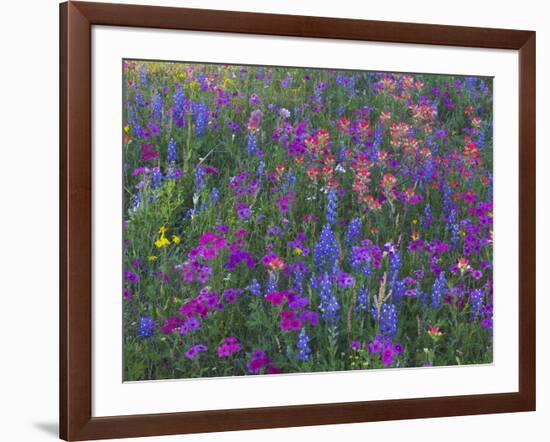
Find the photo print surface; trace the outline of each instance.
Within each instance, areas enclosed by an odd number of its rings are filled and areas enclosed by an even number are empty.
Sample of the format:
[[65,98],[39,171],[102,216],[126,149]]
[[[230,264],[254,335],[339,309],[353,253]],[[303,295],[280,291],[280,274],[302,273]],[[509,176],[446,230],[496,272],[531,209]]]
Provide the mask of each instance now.
[[134,381],[486,364],[493,362],[493,83],[488,77],[130,60],[123,60],[123,124],[122,131],[123,181],[123,196],[123,273],[124,381]]

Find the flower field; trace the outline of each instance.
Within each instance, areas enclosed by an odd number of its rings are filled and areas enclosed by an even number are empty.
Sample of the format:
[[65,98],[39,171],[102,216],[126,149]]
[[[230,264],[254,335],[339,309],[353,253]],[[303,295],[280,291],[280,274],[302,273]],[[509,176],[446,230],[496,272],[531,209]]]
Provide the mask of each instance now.
[[124,198],[123,253],[124,377],[125,381],[475,364],[493,362],[493,332],[492,78],[271,67],[235,66],[125,60],[124,67],[123,150]]

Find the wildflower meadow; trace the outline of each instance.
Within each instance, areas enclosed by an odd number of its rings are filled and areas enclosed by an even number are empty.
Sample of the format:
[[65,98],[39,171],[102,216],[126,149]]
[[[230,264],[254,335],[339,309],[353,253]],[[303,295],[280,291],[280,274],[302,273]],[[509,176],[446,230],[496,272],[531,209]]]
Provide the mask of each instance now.
[[123,65],[124,92],[122,137],[124,186],[123,271],[124,381],[443,366],[493,363],[493,333],[493,99],[491,78],[441,75],[124,60]]

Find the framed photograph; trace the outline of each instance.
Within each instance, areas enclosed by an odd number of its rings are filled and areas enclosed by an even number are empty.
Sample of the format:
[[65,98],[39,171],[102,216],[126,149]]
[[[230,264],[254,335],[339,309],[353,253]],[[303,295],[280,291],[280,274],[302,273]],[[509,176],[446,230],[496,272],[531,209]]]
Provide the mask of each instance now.
[[535,410],[535,32],[525,31],[129,5],[71,2],[60,4],[60,272],[60,438],[82,440],[330,424]]

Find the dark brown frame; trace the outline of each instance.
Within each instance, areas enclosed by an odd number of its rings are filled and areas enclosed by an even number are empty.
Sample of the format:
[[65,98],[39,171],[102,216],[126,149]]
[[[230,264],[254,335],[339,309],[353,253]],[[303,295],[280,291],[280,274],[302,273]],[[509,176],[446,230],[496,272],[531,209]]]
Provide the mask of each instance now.
[[[533,411],[536,405],[535,368],[535,285],[536,260],[535,205],[535,32],[524,31],[283,15],[96,3],[68,2],[60,5],[60,438],[67,440],[82,440],[330,424],[510,412]],[[506,49],[519,51],[519,305],[519,392],[430,398],[324,404],[124,416],[92,417],[91,266],[92,231],[91,226],[91,25],[106,25],[305,37]]]

